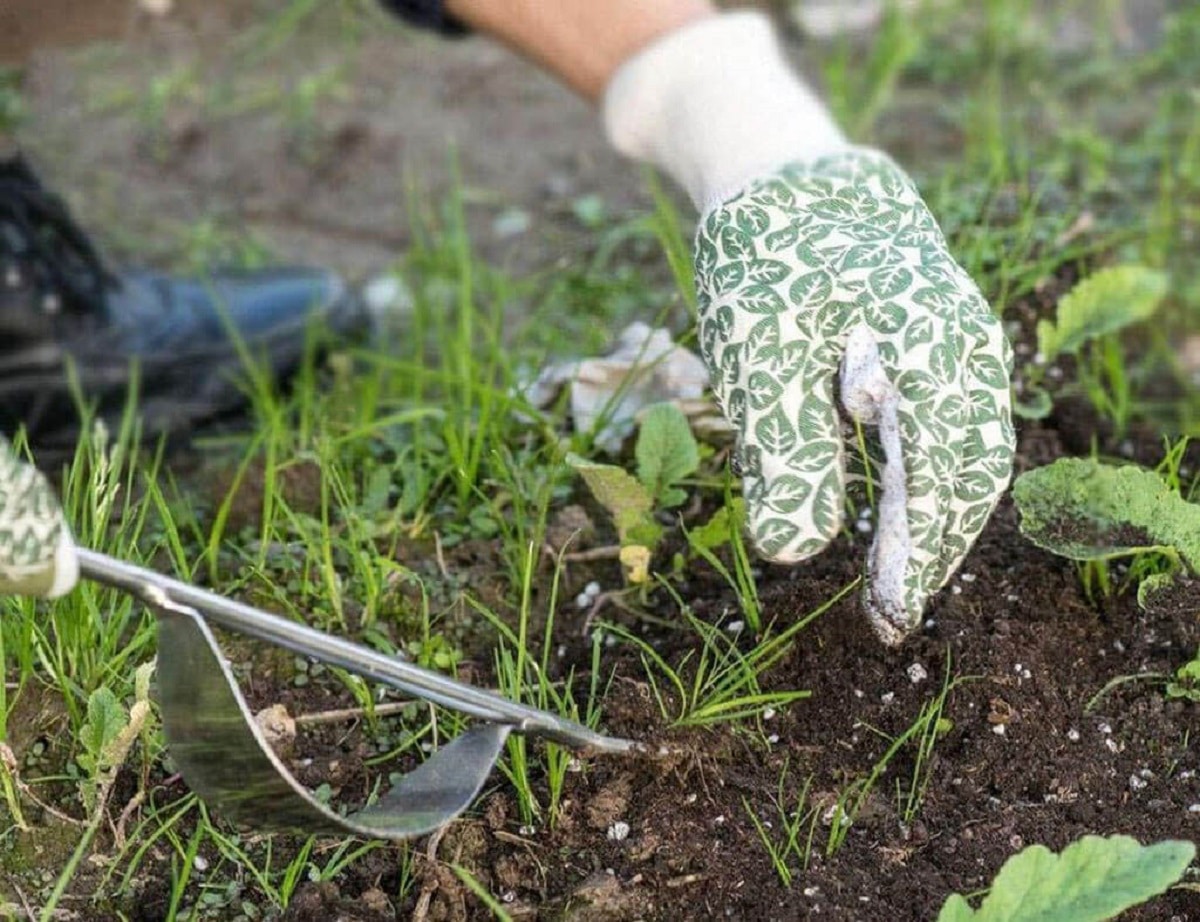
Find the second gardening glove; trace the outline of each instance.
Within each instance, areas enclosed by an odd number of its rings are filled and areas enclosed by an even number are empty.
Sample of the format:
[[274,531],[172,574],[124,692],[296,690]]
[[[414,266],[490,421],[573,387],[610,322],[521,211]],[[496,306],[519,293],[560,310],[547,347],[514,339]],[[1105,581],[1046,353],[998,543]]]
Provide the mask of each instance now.
[[751,537],[764,557],[780,563],[798,562],[824,549],[841,527],[845,498],[845,435],[837,401],[849,419],[877,426],[886,458],[875,541],[870,552],[866,608],[875,633],[886,643],[897,644],[919,624],[926,602],[959,567],[1009,481],[1014,448],[1009,386],[1011,352],[997,320],[971,278],[954,260],[936,223],[909,178],[885,153],[848,144],[818,100],[787,66],[767,20],[755,13],[706,17],[659,40],[622,65],[606,90],[605,118],[617,149],[661,166],[687,189],[702,214],[695,245],[701,350],[718,400],[740,437],[738,450]]
[[72,589],[78,578],[78,566],[73,539],[65,522],[54,491],[41,473],[31,465],[19,460],[6,441],[0,436],[0,595],[12,594],[57,597]]

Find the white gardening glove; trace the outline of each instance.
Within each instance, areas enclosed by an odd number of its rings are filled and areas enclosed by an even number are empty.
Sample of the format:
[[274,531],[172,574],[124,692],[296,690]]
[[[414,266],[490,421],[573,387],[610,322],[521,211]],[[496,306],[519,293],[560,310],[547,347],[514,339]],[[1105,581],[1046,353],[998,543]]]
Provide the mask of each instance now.
[[762,555],[776,562],[797,562],[820,552],[840,529],[845,501],[845,432],[837,401],[847,418],[878,426],[885,456],[877,533],[869,558],[865,604],[872,625],[883,642],[897,644],[919,624],[926,602],[959,567],[1009,481],[1014,448],[1009,389],[1011,353],[1000,326],[972,280],[955,262],[936,223],[906,174],[885,153],[848,144],[820,103],[787,66],[768,21],[757,13],[736,13],[705,18],[661,39],[622,65],[606,90],[605,115],[609,136],[619,150],[661,166],[687,189],[702,214],[695,244],[701,348],[719,403],[740,435],[739,453],[751,536]]
[[69,591],[77,581],[79,568],[71,533],[65,522],[53,489],[37,469],[17,458],[6,441],[0,437],[0,594],[32,595],[55,598]]

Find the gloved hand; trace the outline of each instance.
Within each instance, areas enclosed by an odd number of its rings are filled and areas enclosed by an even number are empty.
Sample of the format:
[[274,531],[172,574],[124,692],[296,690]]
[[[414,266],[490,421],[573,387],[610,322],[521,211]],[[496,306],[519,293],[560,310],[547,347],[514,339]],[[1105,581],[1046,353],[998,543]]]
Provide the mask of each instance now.
[[703,214],[695,241],[700,343],[719,403],[740,435],[738,452],[751,537],[762,554],[774,562],[797,562],[820,552],[840,530],[845,503],[844,430],[834,393],[847,417],[877,426],[886,457],[876,535],[869,557],[865,604],[871,624],[884,643],[897,644],[918,625],[927,601],[959,567],[1009,481],[1014,447],[1009,388],[1011,353],[999,324],[974,283],[954,260],[933,218],[904,172],[882,152],[848,145],[821,104],[786,65],[767,21],[757,14],[736,13],[705,18],[661,39],[624,64],[606,89],[605,114],[609,135],[618,149],[659,165],[684,185]]
[[21,594],[55,598],[72,589],[78,578],[78,564],[73,541],[52,488],[37,469],[17,458],[6,441],[0,438],[0,594]]

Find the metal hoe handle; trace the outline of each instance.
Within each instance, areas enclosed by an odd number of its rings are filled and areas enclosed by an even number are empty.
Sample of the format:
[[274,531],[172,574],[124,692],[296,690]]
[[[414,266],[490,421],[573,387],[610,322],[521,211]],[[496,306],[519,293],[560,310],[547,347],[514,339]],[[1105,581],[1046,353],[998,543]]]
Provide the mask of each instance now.
[[522,733],[538,735],[574,749],[602,753],[630,753],[642,748],[633,741],[605,736],[581,724],[465,684],[429,670],[301,624],[100,553],[80,548],[77,552],[82,577],[125,591],[154,606],[172,602],[190,607],[215,625],[271,644],[486,721],[507,725]]

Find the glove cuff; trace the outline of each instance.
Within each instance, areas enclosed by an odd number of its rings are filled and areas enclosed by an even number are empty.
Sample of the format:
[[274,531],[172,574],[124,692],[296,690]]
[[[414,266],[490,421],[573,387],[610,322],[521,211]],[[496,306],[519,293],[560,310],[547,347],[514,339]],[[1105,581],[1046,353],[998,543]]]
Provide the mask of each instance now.
[[786,61],[769,19],[760,13],[740,12],[711,16],[695,21],[659,39],[626,61],[611,78],[603,99],[603,118],[609,140],[618,151],[662,168],[687,191],[700,211],[739,190],[755,177],[769,173],[786,163],[811,159],[846,149],[849,145],[823,104]]

